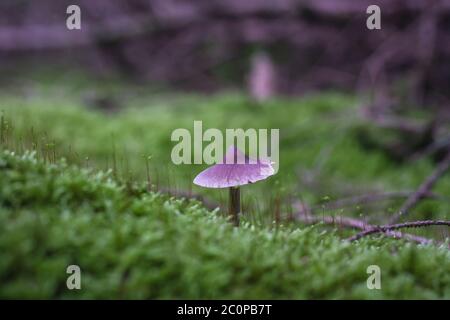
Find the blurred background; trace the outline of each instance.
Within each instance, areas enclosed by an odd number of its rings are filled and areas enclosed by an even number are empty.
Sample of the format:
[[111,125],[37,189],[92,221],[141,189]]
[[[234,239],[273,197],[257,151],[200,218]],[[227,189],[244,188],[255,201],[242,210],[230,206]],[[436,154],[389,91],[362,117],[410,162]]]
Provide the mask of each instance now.
[[[374,1],[330,0],[281,0],[275,1],[253,0],[242,1],[234,0],[134,0],[128,1],[112,0],[42,1],[3,0],[0,5],[0,49],[1,67],[16,71],[18,64],[29,63],[42,65],[60,63],[83,68],[95,74],[106,75],[112,72],[137,81],[151,81],[179,88],[209,92],[231,87],[243,88],[253,77],[270,77],[271,92],[283,94],[300,94],[308,90],[334,88],[349,90],[368,89],[387,99],[393,94],[392,84],[415,104],[448,105],[450,37],[450,2],[446,0],[381,0],[376,3],[381,9],[381,30],[366,29],[367,9]],[[81,30],[68,30],[66,26],[66,7],[76,3],[81,9]]]

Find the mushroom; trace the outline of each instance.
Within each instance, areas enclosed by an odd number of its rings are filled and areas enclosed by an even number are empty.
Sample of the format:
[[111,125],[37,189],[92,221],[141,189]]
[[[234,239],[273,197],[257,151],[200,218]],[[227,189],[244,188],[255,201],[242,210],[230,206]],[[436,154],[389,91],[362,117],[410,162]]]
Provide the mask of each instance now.
[[239,226],[239,214],[241,210],[240,201],[240,186],[262,180],[274,174],[271,160],[261,159],[254,159],[249,157],[244,154],[234,145],[229,147],[224,159],[223,163],[216,164],[199,173],[195,178],[193,183],[200,186],[208,188],[229,188],[229,215],[232,217],[234,225]]

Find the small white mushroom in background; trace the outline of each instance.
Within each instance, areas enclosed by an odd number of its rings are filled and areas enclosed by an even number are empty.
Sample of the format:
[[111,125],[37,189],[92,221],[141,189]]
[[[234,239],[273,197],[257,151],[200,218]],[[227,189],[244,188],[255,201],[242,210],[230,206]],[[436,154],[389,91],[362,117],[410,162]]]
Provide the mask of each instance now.
[[274,95],[276,90],[276,76],[275,67],[272,62],[271,58],[266,53],[260,52],[253,55],[251,59],[251,63],[250,72],[248,78],[248,87],[249,93],[254,100],[258,102],[262,102],[268,99]]

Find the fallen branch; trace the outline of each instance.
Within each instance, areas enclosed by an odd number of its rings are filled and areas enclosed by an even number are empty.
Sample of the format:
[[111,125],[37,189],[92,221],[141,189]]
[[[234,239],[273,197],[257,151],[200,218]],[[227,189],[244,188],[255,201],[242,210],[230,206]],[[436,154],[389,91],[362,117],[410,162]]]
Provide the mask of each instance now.
[[392,115],[382,115],[384,114],[372,115],[372,114],[366,118],[372,122],[375,123],[378,127],[388,129],[393,129],[401,131],[410,134],[415,134],[420,135],[425,131],[426,125],[420,123],[407,118],[404,118]]
[[430,145],[426,147],[426,148],[422,150],[417,152],[411,156],[411,161],[417,161],[417,160],[431,155],[435,153],[439,150],[441,150],[450,149],[450,135],[448,135],[444,137],[437,140]]
[[360,239],[366,236],[378,233],[387,233],[392,231],[404,228],[415,228],[431,226],[450,226],[450,221],[438,220],[426,220],[424,221],[406,222],[397,224],[380,226],[374,227],[368,230],[365,230],[347,239],[349,241],[355,241]]
[[[350,206],[357,205],[361,205],[373,202],[376,202],[385,200],[389,200],[393,198],[407,198],[416,192],[414,191],[391,191],[393,192],[376,193],[359,195],[351,197],[339,199],[335,201],[328,203],[324,205],[319,205],[312,207],[312,210],[316,210],[325,208],[328,209],[337,209]],[[431,192],[425,192],[424,197],[432,199],[443,199],[446,198]]]
[[[326,216],[321,217],[317,216],[301,216],[297,216],[297,220],[307,224],[313,224],[321,222],[330,225],[336,225],[348,228],[358,229],[366,231],[370,231],[377,227],[360,220],[352,218],[339,216],[340,217]],[[427,238],[405,233],[400,232],[396,231],[387,231],[385,234],[390,237],[397,239],[403,239],[421,244],[431,244],[435,241]]]
[[426,194],[429,193],[435,184],[446,172],[450,166],[450,150],[446,157],[439,164],[433,173],[424,181],[416,192],[409,197],[400,209],[390,220],[390,224],[396,223],[400,218],[406,216],[409,212],[419,201],[423,199]]

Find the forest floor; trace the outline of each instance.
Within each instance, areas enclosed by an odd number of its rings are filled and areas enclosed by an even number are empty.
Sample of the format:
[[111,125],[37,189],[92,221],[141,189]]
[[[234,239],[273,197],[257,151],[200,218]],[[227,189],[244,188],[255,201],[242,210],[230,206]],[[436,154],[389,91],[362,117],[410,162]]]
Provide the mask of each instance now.
[[[279,98],[257,105],[238,92],[209,95],[178,93],[124,84],[119,81],[105,83],[75,75],[53,75],[9,84],[0,91],[3,122],[0,164],[0,297],[7,298],[366,298],[450,298],[450,252],[447,244],[437,244],[448,238],[448,227],[432,227],[406,231],[417,236],[435,239],[435,244],[423,245],[376,235],[351,243],[343,239],[358,232],[338,225],[304,225],[306,213],[317,219],[348,217],[375,225],[385,223],[401,206],[407,195],[411,194],[434,169],[435,163],[426,158],[399,164],[378,150],[368,148],[360,140],[361,130],[376,130],[359,116],[358,101],[350,95],[331,92],[294,98]],[[170,158],[173,143],[170,139],[172,131],[178,128],[192,129],[194,120],[202,120],[205,128],[249,128],[280,129],[280,168],[276,176],[243,188],[243,214],[241,226],[236,229],[226,220],[226,191],[195,187],[191,181],[206,165],[173,165]],[[450,178],[437,182],[431,198],[422,200],[403,221],[447,218],[450,211]],[[82,290],[66,290],[66,267],[71,264],[79,265],[82,271]],[[379,266],[382,273],[382,290],[368,290],[366,283],[370,264]],[[201,195],[202,201],[184,199]]]

